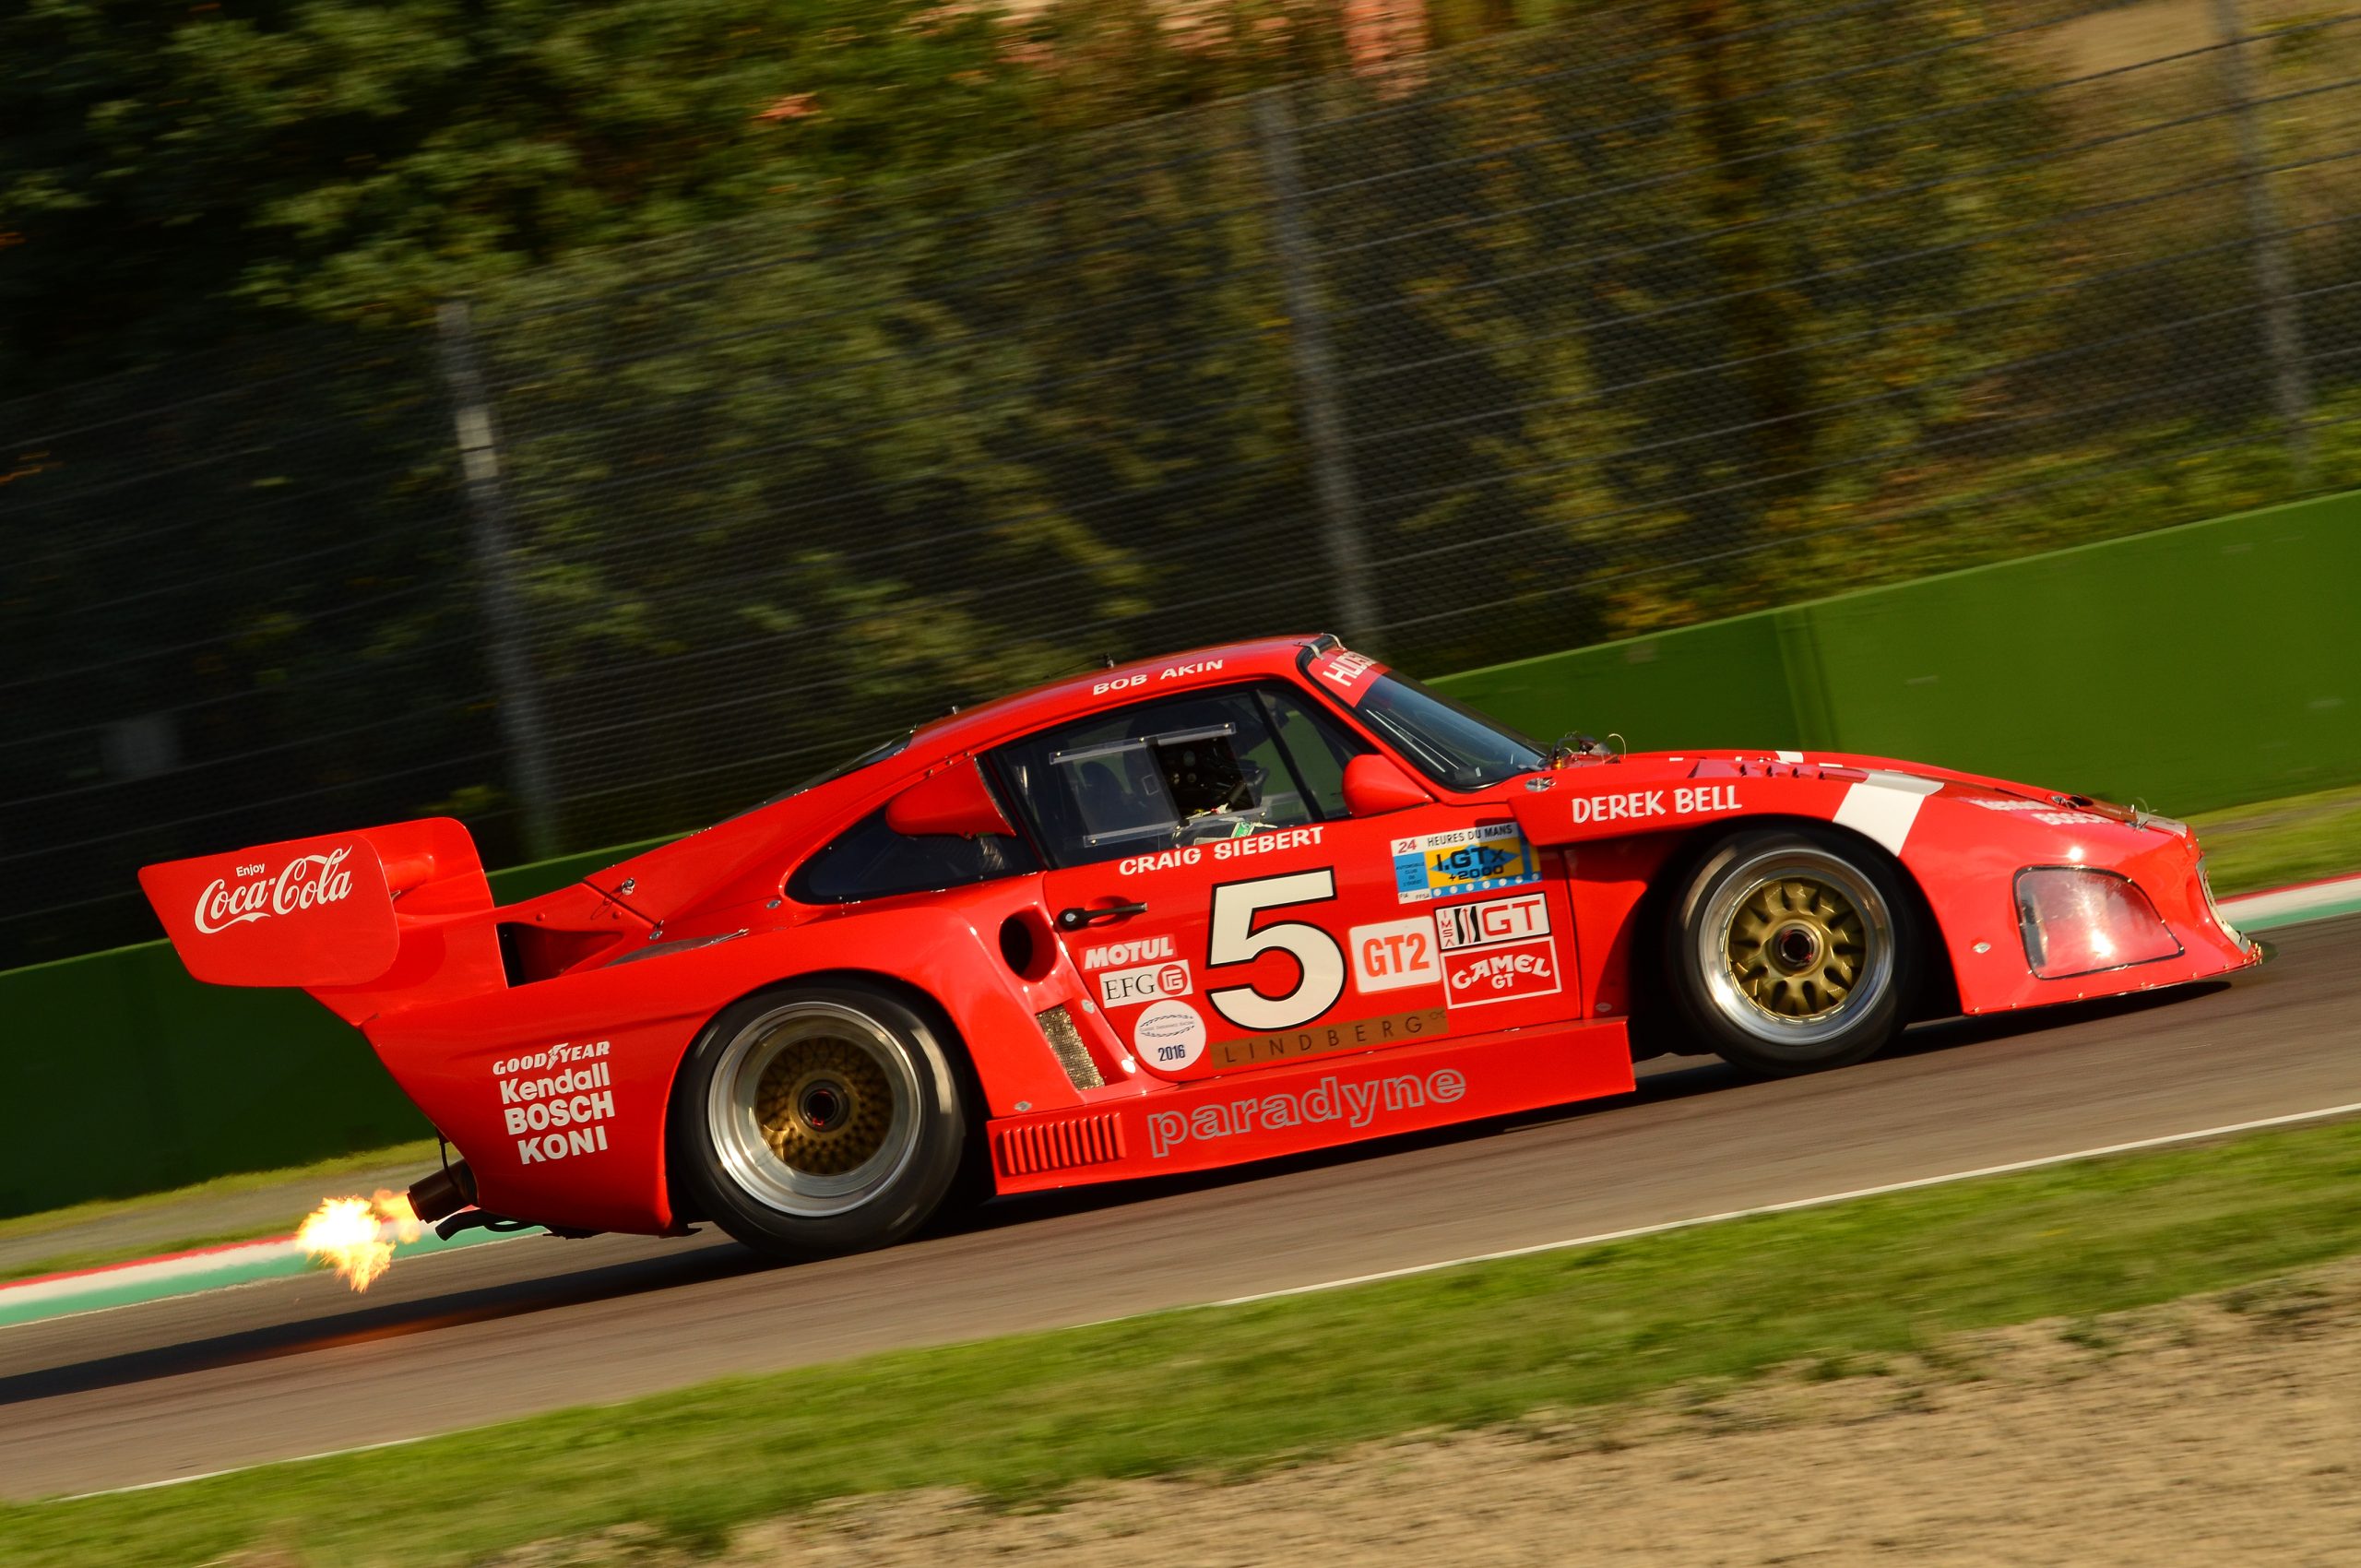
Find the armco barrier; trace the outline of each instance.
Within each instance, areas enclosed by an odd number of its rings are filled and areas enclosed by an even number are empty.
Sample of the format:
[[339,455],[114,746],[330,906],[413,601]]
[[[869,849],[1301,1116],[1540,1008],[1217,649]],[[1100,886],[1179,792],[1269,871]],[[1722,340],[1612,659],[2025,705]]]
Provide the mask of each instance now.
[[[1619,731],[1636,746],[1837,749],[1917,758],[2189,812],[2361,780],[2361,493],[2272,509],[1450,677],[1437,683],[1534,734]],[[0,974],[0,1099],[14,1114],[0,1152],[0,1217],[306,1160],[423,1134],[427,1130],[353,1032],[300,994],[197,986],[160,943]],[[647,846],[635,844],[494,873],[504,902],[550,889]]]
[[1635,749],[1744,746],[1847,751],[1916,759],[2123,800],[2177,815],[2361,781],[2361,493],[2347,493],[1460,674],[1436,683],[1535,736],[1619,731]]

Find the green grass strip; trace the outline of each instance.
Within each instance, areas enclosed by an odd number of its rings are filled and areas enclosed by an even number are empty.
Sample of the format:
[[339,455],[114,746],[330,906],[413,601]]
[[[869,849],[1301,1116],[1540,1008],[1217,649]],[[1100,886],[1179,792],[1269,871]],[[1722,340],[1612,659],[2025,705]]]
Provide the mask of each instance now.
[[2196,815],[2190,819],[2207,856],[2208,874],[2217,896],[2226,897],[2361,871],[2361,786],[2252,803]]
[[[345,1155],[294,1167],[222,1176],[200,1183],[129,1198],[94,1200],[67,1207],[0,1219],[0,1241],[27,1240],[98,1222],[194,1206],[291,1183],[318,1184],[325,1188],[361,1174],[412,1167],[422,1172],[435,1166],[439,1154],[436,1140],[426,1139]],[[191,1230],[175,1246],[153,1245],[123,1253],[126,1257],[286,1233],[303,1217],[300,1211],[260,1229],[245,1227],[231,1230]],[[54,1267],[89,1266],[119,1259],[108,1256],[54,1264]],[[18,1272],[32,1272],[30,1265]]]
[[1965,1328],[2120,1310],[2239,1284],[2361,1250],[2361,1123],[2254,1135],[2218,1146],[2120,1157],[1234,1308],[1196,1311],[733,1380],[611,1408],[562,1413],[366,1455],[275,1467],[160,1491],[0,1509],[0,1539],[26,1568],[89,1562],[203,1562],[251,1548],[322,1564],[455,1564],[530,1540],[641,1520],[696,1547],[718,1546],[731,1526],[842,1494],[957,1482],[1015,1500],[1090,1478],[1249,1470],[1415,1430],[1499,1424],[1537,1408],[1615,1402],[1694,1378],[1743,1378],[1802,1358],[1905,1352]]

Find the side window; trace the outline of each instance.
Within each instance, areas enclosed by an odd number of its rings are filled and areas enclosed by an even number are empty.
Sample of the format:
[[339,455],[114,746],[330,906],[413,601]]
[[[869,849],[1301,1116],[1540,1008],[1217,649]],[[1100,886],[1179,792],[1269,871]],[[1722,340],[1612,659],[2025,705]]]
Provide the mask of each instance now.
[[881,809],[852,826],[807,860],[789,879],[786,891],[800,902],[813,904],[845,903],[907,893],[939,890],[1038,870],[1038,861],[1021,838],[991,835],[968,839],[954,835],[907,836],[892,829]]
[[1341,738],[1326,735],[1303,703],[1259,687],[1181,697],[1132,707],[1067,724],[1003,748],[993,758],[1002,777],[1017,794],[1041,841],[1063,866],[1341,816]]
[[1321,818],[1338,819],[1347,815],[1343,798],[1343,770],[1351,757],[1368,748],[1349,736],[1311,702],[1294,692],[1266,687],[1258,694],[1280,747],[1306,794],[1314,802]]

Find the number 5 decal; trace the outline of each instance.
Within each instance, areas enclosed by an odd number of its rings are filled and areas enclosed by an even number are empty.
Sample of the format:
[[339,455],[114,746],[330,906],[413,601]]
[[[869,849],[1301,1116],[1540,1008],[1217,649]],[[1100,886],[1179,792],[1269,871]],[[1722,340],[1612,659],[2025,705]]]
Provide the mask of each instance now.
[[1333,899],[1335,896],[1334,872],[1326,868],[1216,886],[1213,890],[1207,966],[1242,965],[1275,948],[1291,954],[1301,970],[1294,987],[1283,995],[1268,997],[1249,985],[1208,990],[1206,999],[1229,1022],[1255,1031],[1277,1031],[1305,1024],[1323,1013],[1339,998],[1347,982],[1344,953],[1334,936],[1315,926],[1299,921],[1283,921],[1254,929],[1254,916],[1264,909]]

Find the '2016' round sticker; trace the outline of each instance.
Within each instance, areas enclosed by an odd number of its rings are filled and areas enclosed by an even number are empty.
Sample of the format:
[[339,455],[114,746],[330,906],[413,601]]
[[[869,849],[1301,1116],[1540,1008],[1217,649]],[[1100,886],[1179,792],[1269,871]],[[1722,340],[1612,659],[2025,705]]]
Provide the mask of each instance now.
[[1189,1067],[1204,1054],[1207,1041],[1205,1024],[1200,1014],[1186,1002],[1168,999],[1156,1002],[1145,1008],[1133,1025],[1133,1046],[1140,1059],[1158,1070],[1171,1071]]

